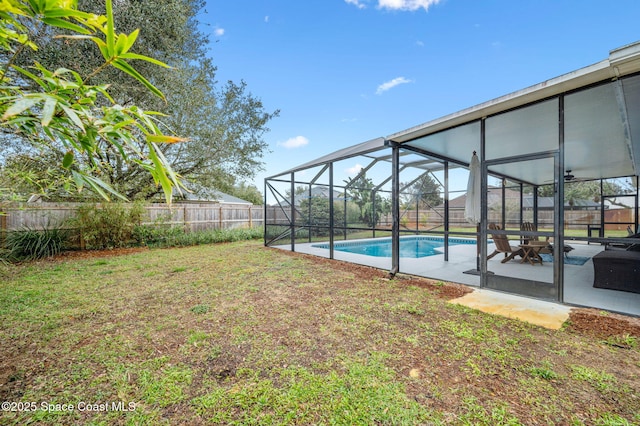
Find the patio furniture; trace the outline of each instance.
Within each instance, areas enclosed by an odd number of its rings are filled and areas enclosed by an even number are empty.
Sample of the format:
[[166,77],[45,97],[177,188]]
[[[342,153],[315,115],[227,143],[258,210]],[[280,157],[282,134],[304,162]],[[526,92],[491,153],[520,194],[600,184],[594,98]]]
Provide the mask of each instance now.
[[594,269],[594,282],[593,287],[637,293],[640,293],[640,251],[624,250],[606,250],[599,253],[592,258]]
[[[536,226],[531,222],[523,222],[521,226],[521,231],[530,232],[537,232]],[[540,239],[536,236],[521,236],[522,240],[522,244],[529,244],[530,241],[537,241]]]
[[[554,249],[553,243],[549,241],[551,240],[547,236],[545,244],[539,243],[544,246],[536,253],[552,254]],[[521,229],[522,231],[533,232],[537,232],[537,228],[533,223],[529,222],[523,222]],[[538,236],[522,236],[523,244],[529,244],[532,242],[538,244],[539,240]],[[566,257],[574,248],[568,245],[563,245],[563,252]]]
[[[589,238],[592,238],[592,235],[593,231],[597,231],[597,237],[601,238],[602,236],[602,226],[598,224],[599,225],[594,225],[588,224],[587,227],[587,233]],[[590,244],[590,241],[588,241],[587,244]]]
[[540,256],[540,252],[544,249],[548,249],[548,246],[546,242],[535,241],[531,241],[527,244],[522,244],[518,246],[522,248],[523,252],[522,258],[520,263],[524,263],[526,261],[533,265],[538,263],[542,265],[543,261],[542,257]]
[[[640,251],[640,244],[636,243],[612,243],[606,242],[608,243],[604,243],[605,247],[605,250],[623,250]],[[640,239],[640,233],[634,234],[632,233],[623,238],[636,239]]]
[[[495,245],[495,251],[487,257],[487,261],[499,253],[504,253],[505,257],[500,263],[504,263],[518,256],[524,257],[524,250],[519,247],[515,247],[511,246],[508,239],[506,235],[491,234],[492,239]],[[491,223],[489,225],[489,229],[496,230],[500,230],[500,227],[498,225]]]

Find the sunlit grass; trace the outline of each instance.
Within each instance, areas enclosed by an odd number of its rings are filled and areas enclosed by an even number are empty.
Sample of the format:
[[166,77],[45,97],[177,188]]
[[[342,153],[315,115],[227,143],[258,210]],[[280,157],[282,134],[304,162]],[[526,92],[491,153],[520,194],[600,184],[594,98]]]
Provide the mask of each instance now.
[[68,403],[111,401],[134,405],[134,411],[48,411],[3,413],[7,423],[76,424],[498,424],[637,424],[636,409],[640,388],[640,350],[633,335],[604,340],[573,334],[569,330],[552,331],[445,302],[434,290],[448,285],[409,278],[389,280],[384,272],[304,257],[268,248],[253,241],[175,249],[161,249],[102,259],[47,261],[12,267],[0,286],[0,354],[5,370],[1,390],[6,401],[40,401]]

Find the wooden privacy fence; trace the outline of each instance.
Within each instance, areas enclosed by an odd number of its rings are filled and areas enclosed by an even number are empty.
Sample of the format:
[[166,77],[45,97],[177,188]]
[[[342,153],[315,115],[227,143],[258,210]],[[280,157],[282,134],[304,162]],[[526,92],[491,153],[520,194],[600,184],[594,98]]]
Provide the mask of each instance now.
[[[211,229],[228,229],[246,227],[261,227],[263,223],[263,206],[239,204],[193,203],[174,204],[170,207],[166,204],[152,204],[145,206],[146,213],[143,219],[143,224],[154,225],[167,225],[183,227],[186,231],[197,231]],[[36,230],[51,227],[67,226],[68,220],[74,217],[82,203],[46,203],[28,204],[0,205],[0,230],[6,232],[21,230],[27,228]]]
[[[401,225],[406,229],[430,229],[443,226],[444,222],[444,210],[440,208],[427,210],[401,209]],[[599,225],[601,221],[600,210],[564,210],[564,229],[587,231],[589,225]],[[633,209],[611,209],[605,211],[605,230],[626,230],[629,223],[634,223],[635,218]],[[266,210],[268,225],[290,225],[290,207],[268,206]],[[471,231],[475,230],[475,225],[468,223],[464,218],[464,210],[459,208],[449,210],[449,218],[450,226],[454,228],[463,228],[468,227]],[[538,214],[538,223],[540,228],[553,228],[554,220],[554,211],[540,210]],[[520,227],[520,211],[516,211],[507,213],[505,218],[507,227],[516,228]],[[389,213],[380,215],[376,226],[382,228],[391,226],[393,216]],[[489,222],[502,223],[502,218],[501,212],[489,211]],[[530,209],[523,213],[523,221],[533,222],[533,213]],[[296,224],[305,224],[306,214],[296,213]],[[328,226],[328,215],[322,225]],[[344,222],[338,222],[335,226],[342,227]]]
[[245,227],[261,227],[263,223],[263,206],[259,206],[239,204],[180,204],[172,205],[170,209],[166,204],[154,204],[146,207],[148,218],[144,223],[157,224],[169,224],[175,226],[182,226],[189,231],[197,231],[211,229],[229,229]]
[[[402,224],[412,228],[420,227],[429,228],[444,224],[444,214],[442,210],[432,209],[434,210],[409,210],[403,211]],[[587,230],[587,225],[599,225],[601,221],[600,210],[564,210],[564,228],[574,230]],[[633,209],[613,209],[604,211],[605,230],[625,230],[629,223],[634,223],[635,218]],[[451,209],[449,213],[449,220],[452,227],[476,227],[464,220],[464,209]],[[553,228],[554,220],[554,211],[540,210],[538,214],[538,223],[540,228]],[[511,212],[505,215],[506,227],[516,228],[520,226],[520,212]],[[502,223],[501,212],[489,211],[488,222]],[[522,220],[533,222],[533,212],[529,210],[524,212]],[[381,222],[390,221],[390,215],[381,217]]]

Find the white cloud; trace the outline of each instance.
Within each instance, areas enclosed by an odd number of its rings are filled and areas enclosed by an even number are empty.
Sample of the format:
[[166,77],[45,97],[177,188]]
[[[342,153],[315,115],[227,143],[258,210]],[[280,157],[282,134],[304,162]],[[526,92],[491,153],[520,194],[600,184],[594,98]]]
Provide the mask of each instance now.
[[215,28],[214,32],[215,36],[219,37],[224,35],[225,34],[225,30],[222,28]]
[[413,83],[413,80],[406,79],[405,77],[399,77],[384,83],[377,87],[376,94],[379,95],[386,91],[387,91],[401,84]]
[[362,165],[358,164],[357,164],[352,167],[345,170],[348,175],[350,176],[354,176],[358,174],[364,168]]
[[405,11],[414,11],[423,8],[426,12],[432,6],[437,4],[442,0],[378,0],[378,7],[384,9],[398,10]]
[[366,5],[364,4],[359,0],[346,0],[344,1],[348,4],[351,4],[355,6],[360,9],[362,9],[366,8]]
[[264,22],[267,23],[268,23],[270,18],[269,18],[268,14],[266,17],[265,15]]
[[420,47],[424,47],[425,45],[425,43],[423,41],[419,40],[417,42],[416,40],[416,45]]
[[283,142],[278,142],[277,144],[278,146],[282,146],[288,149],[298,148],[306,145],[310,142],[309,141],[306,137],[302,136],[296,136],[296,137],[288,139],[287,141]]

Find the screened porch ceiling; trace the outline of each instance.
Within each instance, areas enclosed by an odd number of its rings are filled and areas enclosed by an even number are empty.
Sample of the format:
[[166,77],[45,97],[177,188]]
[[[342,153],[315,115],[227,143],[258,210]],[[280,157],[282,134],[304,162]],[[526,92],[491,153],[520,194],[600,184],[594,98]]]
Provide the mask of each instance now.
[[[431,122],[391,135],[386,139],[459,162],[469,163],[473,151],[480,152],[479,130],[471,123],[485,117],[496,122],[500,129],[490,131],[487,127],[487,159],[516,156],[556,148],[559,135],[559,108],[556,95],[566,92],[564,110],[565,126],[564,131],[565,169],[577,178],[591,179],[610,178],[638,175],[640,168],[640,77],[621,78],[640,71],[640,42],[610,51],[609,58],[593,65]],[[552,159],[542,159],[524,163],[516,162],[492,166],[489,171],[495,174],[535,185],[548,184],[554,182],[554,164]],[[532,105],[526,108],[516,109],[525,105]],[[577,90],[594,85],[587,90]]]
[[[391,152],[386,145],[386,141],[396,142],[412,151],[402,151],[400,167],[411,167],[423,170],[440,170],[444,166],[437,158],[450,160],[450,166],[467,165],[474,150],[480,153],[480,119],[486,118],[486,145],[485,158],[489,160],[558,149],[560,110],[564,116],[564,171],[570,170],[577,179],[596,179],[640,175],[640,74],[640,42],[611,51],[608,59],[593,65],[439,119],[393,134],[385,138],[378,138],[340,150],[282,173],[277,176],[356,156],[368,157],[372,161],[391,161]],[[551,184],[554,180],[554,162],[551,157],[524,162],[514,162],[491,166],[489,170],[491,174],[534,185]],[[565,94],[563,106],[559,102],[558,94]]]

